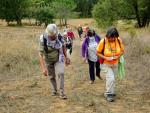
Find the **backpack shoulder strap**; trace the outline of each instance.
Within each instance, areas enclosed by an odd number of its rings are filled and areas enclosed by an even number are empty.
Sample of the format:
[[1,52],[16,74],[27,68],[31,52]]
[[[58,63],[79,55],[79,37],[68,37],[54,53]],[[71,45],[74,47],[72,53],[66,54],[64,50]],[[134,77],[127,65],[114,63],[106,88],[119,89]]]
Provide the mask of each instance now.
[[58,36],[58,40],[63,44],[64,44],[64,38],[63,37],[59,32]]
[[104,39],[102,52],[103,56],[104,55],[105,43],[105,37]]
[[47,40],[45,37],[44,33],[43,36],[44,48],[45,53],[48,53]]
[[62,39],[62,38],[61,34],[58,34],[58,38],[60,42]]
[[117,40],[119,44],[119,45],[121,49],[121,43],[118,37]]

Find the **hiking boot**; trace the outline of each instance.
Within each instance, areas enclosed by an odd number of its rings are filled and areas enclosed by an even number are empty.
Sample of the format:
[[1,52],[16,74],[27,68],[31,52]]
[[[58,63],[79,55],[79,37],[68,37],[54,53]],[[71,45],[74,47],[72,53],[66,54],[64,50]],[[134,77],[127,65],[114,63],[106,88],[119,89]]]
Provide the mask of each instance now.
[[67,96],[65,94],[61,94],[60,97],[62,99],[67,99]]
[[51,96],[56,96],[57,94],[57,92],[52,92]]
[[95,82],[92,80],[91,79],[90,84],[93,84]]
[[101,80],[102,80],[101,76],[99,75],[95,75]]
[[108,102],[113,102],[114,101],[114,97],[113,94],[107,94],[106,99]]
[[115,97],[116,97],[116,94],[111,94]]

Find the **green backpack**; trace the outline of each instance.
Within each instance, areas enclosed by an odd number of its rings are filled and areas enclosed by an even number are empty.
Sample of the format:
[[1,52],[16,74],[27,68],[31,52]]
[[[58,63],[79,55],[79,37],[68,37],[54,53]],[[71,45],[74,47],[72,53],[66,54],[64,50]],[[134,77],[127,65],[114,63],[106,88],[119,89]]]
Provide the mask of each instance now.
[[[43,35],[44,47],[44,54],[45,52],[44,56],[45,54],[45,59],[46,63],[51,64],[55,64],[59,59],[59,49],[53,48],[52,47],[47,45],[47,40],[45,36],[46,35]],[[61,40],[62,36],[60,35],[58,35],[58,39]]]

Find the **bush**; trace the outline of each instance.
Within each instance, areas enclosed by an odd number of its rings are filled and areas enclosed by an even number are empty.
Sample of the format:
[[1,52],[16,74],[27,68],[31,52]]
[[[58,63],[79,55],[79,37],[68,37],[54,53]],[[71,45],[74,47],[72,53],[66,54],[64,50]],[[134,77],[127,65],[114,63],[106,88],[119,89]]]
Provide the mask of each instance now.
[[54,21],[53,22],[54,17],[53,13],[50,9],[50,7],[43,7],[45,8],[40,8],[39,11],[38,9],[36,13],[35,11],[35,18],[38,22],[39,20],[39,24],[40,26],[43,22],[44,23],[46,27],[48,24],[49,23],[53,23]]
[[112,25],[113,21],[113,17],[111,8],[111,4],[108,4],[107,1],[105,1],[101,3],[100,1],[97,5],[95,5],[92,12],[93,16],[96,21],[98,25],[99,26],[104,27],[108,27],[106,26]]

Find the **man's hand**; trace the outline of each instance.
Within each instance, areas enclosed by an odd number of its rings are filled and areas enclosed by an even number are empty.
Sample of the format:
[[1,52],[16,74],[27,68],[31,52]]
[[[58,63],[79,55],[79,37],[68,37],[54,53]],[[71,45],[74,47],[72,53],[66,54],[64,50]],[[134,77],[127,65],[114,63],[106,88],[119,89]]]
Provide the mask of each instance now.
[[70,59],[66,57],[65,59],[65,63],[66,65],[70,65],[71,63]]
[[43,70],[43,75],[48,76],[48,70],[46,69]]

